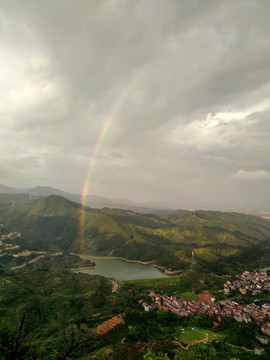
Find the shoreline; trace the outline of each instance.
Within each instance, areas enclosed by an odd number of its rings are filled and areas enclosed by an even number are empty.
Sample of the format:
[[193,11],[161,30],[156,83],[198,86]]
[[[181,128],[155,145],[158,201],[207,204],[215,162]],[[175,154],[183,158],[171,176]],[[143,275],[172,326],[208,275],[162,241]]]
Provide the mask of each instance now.
[[166,273],[164,274],[170,275],[174,275],[182,273],[184,270],[180,269],[182,270],[167,270],[163,271]]
[[154,264],[153,265],[153,266],[160,269],[164,271],[165,274],[169,275],[173,275],[183,272],[183,270],[168,270],[165,266],[161,266]]
[[[179,274],[184,271],[182,269],[178,270],[169,270],[164,266],[157,265],[154,260],[148,261],[144,261],[127,259],[122,257],[110,256],[96,256],[81,254],[75,253],[71,253],[69,254],[78,256],[83,259],[113,259],[124,260],[124,261],[142,264],[144,265],[148,265],[152,264],[152,266],[157,268],[161,270],[167,275],[174,275]],[[89,267],[79,268],[82,269],[88,269],[95,268],[95,266],[93,267]]]
[[88,269],[92,269],[96,268],[96,266],[93,266],[89,267],[83,267],[73,268],[70,270],[75,271],[84,270]]

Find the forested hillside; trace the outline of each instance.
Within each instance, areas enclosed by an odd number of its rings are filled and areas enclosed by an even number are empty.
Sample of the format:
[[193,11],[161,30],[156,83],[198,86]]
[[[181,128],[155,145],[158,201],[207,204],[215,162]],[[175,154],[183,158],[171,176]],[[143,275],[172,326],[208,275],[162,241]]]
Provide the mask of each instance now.
[[194,265],[208,271],[227,273],[233,270],[240,270],[248,264],[253,267],[267,263],[269,257],[270,221],[262,218],[235,213],[229,213],[209,211],[182,212],[173,214],[163,213],[159,215],[143,215],[130,211],[108,208],[100,209],[84,208],[83,239],[80,239],[79,229],[81,212],[80,205],[58,196],[50,196],[45,198],[17,203],[0,203],[0,221],[12,228],[22,233],[21,245],[30,249],[39,250],[55,250],[81,252],[86,254],[107,256],[112,255],[142,261],[154,260],[156,264],[173,269],[183,269],[190,267],[192,259],[192,250],[194,254]]

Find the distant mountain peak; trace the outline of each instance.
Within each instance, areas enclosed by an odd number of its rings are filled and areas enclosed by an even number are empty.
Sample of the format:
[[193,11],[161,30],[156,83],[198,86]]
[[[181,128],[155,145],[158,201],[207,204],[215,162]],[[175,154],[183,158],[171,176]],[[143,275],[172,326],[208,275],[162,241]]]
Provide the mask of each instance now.
[[[90,194],[85,197],[85,205],[89,207],[96,208],[116,208],[126,210],[130,210],[143,213],[149,213],[157,211],[160,209],[169,209],[170,207],[168,203],[164,202],[156,202],[140,203],[126,199],[116,198],[105,198],[107,197],[91,194]],[[43,186],[39,185],[33,188],[24,189],[20,189],[11,187],[4,185],[0,185],[0,194],[26,194],[30,195],[34,197],[43,197],[53,195],[58,195],[65,198],[69,200],[80,204],[82,202],[82,198],[80,194],[74,194],[67,192],[48,186]],[[18,201],[22,201],[22,200],[18,198]],[[10,201],[17,201],[13,199]],[[163,212],[166,210],[162,210]]]

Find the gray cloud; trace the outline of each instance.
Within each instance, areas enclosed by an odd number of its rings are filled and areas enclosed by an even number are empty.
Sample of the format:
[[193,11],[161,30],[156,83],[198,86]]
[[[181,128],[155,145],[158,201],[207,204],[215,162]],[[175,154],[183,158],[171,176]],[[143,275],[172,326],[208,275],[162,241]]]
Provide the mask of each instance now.
[[[269,0],[229,0],[225,2],[192,0],[188,1],[116,1],[112,0],[94,1],[69,0],[37,1],[1,1],[0,12],[0,150],[2,155],[0,181],[8,185],[22,187],[49,185],[73,192],[81,192],[91,157],[95,148],[100,145],[92,173],[90,192],[113,197],[124,197],[136,200],[171,200],[178,206],[218,207],[235,205],[234,199],[239,199],[238,205],[249,206],[252,200],[262,207],[268,206],[262,194],[267,185],[254,186],[260,179],[255,176],[251,182],[234,181],[248,172],[254,175],[258,169],[269,172],[269,68],[270,53],[269,44]],[[107,118],[112,119],[103,140],[98,140]],[[21,170],[15,177],[17,166]]]

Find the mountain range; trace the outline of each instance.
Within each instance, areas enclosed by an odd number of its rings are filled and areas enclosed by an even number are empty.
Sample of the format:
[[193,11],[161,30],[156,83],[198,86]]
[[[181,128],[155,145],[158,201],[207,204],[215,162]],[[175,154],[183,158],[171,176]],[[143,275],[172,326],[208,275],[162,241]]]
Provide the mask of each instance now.
[[[173,269],[185,269],[193,265],[203,270],[224,273],[229,273],[233,270],[246,269],[247,265],[253,268],[269,264],[270,260],[270,221],[262,218],[236,213],[227,213],[215,211],[191,211],[179,210],[172,213],[165,212],[158,214],[141,214],[130,210],[112,209],[107,208],[99,209],[85,207],[82,214],[81,206],[77,203],[55,195],[23,202],[0,202],[0,222],[12,229],[21,232],[23,236],[20,241],[21,246],[29,249],[40,250],[54,250],[70,251],[92,255],[121,257],[141,261],[155,261],[156,264]],[[194,254],[196,264],[192,264],[192,250]]]
[[[12,187],[0,184],[0,201],[10,202],[25,201],[32,199],[45,197],[51,195],[58,195],[67,199],[78,203],[82,203],[82,195],[70,193],[51,187],[38,186],[34,188],[28,188],[24,189]],[[159,209],[174,209],[174,206],[168,202],[155,202],[137,203],[137,202],[125,199],[113,199],[91,194],[85,196],[84,203],[85,205],[90,207],[99,208],[107,207],[111,208],[126,209],[137,211],[143,213],[149,213],[163,212],[164,210],[159,211]]]

